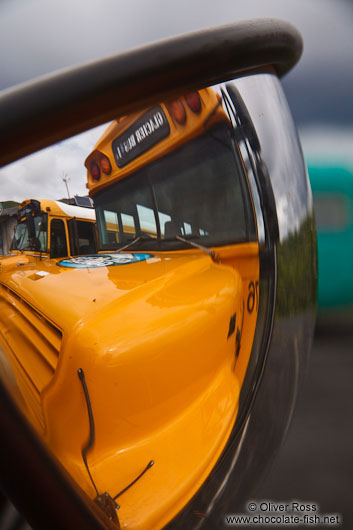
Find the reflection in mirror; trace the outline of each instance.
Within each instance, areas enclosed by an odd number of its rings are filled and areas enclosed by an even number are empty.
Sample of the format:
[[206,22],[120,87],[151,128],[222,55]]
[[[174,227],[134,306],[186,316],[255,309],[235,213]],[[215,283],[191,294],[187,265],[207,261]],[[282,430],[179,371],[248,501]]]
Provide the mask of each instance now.
[[[276,291],[276,245],[289,234],[283,228],[288,220],[279,207],[285,198],[298,230],[311,213],[305,170],[298,141],[276,76],[271,72],[241,78],[230,83],[196,91],[114,120],[80,161],[87,168],[87,186],[96,212],[96,229],[93,216],[85,223],[84,213],[74,213],[66,203],[39,199],[21,204],[11,256],[1,259],[1,377],[14,395],[25,417],[82,490],[100,506],[112,523],[128,528],[161,528],[182,512],[207,481],[212,492],[212,478],[218,462],[237,437],[249,415],[251,403],[262,372],[273,325]],[[283,191],[281,178],[291,183],[292,191]],[[274,155],[281,163],[272,163]]]

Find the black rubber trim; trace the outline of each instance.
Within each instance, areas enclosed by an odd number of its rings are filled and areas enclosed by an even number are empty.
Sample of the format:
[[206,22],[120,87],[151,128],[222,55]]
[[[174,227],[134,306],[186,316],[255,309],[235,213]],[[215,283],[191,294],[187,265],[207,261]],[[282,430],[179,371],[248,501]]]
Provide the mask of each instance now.
[[212,85],[266,66],[273,66],[278,76],[282,76],[296,64],[302,52],[302,37],[290,23],[273,19],[259,19],[250,21],[244,21],[214,29],[207,29],[168,39],[121,54],[108,57],[101,60],[58,72],[3,92],[0,96],[0,135],[2,139],[0,165],[4,165],[25,155],[119,116],[194,89]]

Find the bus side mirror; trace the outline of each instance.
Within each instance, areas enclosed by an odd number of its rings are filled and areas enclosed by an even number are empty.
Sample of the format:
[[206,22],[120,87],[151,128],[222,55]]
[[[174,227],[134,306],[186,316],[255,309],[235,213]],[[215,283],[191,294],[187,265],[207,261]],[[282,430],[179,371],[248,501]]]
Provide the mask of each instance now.
[[[254,331],[252,352],[241,391],[238,416],[222,455],[189,501],[168,524],[166,528],[215,528],[223,524],[225,514],[243,511],[245,501],[251,498],[259,478],[266,470],[286,433],[310,348],[314,329],[316,290],[316,246],[311,195],[297,134],[279,80],[299,59],[302,47],[301,37],[291,25],[277,20],[260,20],[240,23],[170,39],[22,85],[0,95],[0,129],[3,140],[0,163],[4,165],[32,152],[107,121],[208,86],[221,85],[229,105],[229,119],[234,121],[237,145],[246,170],[257,224],[256,228],[260,252],[260,284],[243,283],[249,312],[258,303],[258,317]],[[107,514],[111,506],[103,510],[89,498],[55,458],[22,414],[16,392],[16,382],[4,347],[0,346],[0,414],[2,425],[2,450],[0,454],[0,481],[3,490],[34,528],[117,528]],[[0,345],[7,341],[0,334]],[[233,333],[234,318],[228,332]]]

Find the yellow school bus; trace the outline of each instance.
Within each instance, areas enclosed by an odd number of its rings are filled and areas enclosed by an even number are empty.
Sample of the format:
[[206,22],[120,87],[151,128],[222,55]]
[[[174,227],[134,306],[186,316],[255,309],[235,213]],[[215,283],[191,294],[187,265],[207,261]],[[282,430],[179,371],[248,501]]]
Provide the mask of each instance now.
[[[123,118],[111,124],[86,160],[89,192],[95,203],[100,249],[96,255],[63,258],[57,262],[50,282],[51,298],[46,295],[44,282],[38,282],[36,304],[46,310],[46,319],[55,324],[58,358],[40,393],[41,418],[37,413],[37,426],[51,449],[83,489],[99,503],[111,502],[113,514],[119,501],[119,520],[125,528],[158,528],[164,526],[191,498],[209,474],[223,450],[237,418],[240,393],[251,351],[258,309],[259,253],[254,211],[246,172],[233,136],[230,120],[214,90],[206,89]],[[75,303],[68,306],[66,302],[68,292]]]
[[[5,342],[9,361],[12,365],[16,379],[16,384],[27,415],[33,424],[38,427],[42,413],[40,405],[40,395],[46,383],[48,374],[54,369],[56,356],[59,354],[60,344],[58,340],[58,332],[45,315],[47,310],[36,310],[37,301],[26,303],[26,281],[31,292],[31,285],[40,284],[51,272],[60,258],[96,252],[96,244],[95,213],[93,209],[69,205],[60,201],[41,199],[26,199],[19,205],[16,225],[9,255],[0,258],[0,306],[1,310],[0,343]],[[6,283],[6,278],[11,279],[10,283]]]
[[[38,257],[49,242],[51,259],[40,272],[21,253],[21,269],[2,275],[2,300],[21,316],[21,333],[10,343],[2,339],[15,375],[14,385],[21,391],[25,413],[65,468],[87,493],[99,503],[108,504],[114,521],[119,500],[119,520],[125,528],[161,528],[184,507],[207,477],[223,451],[238,415],[239,398],[253,343],[259,300],[259,248],[254,209],[246,171],[233,135],[232,123],[222,106],[222,99],[211,87],[112,122],[86,160],[89,194],[94,199],[99,237],[99,253],[77,256],[70,250],[56,254],[53,229],[46,232],[46,215],[59,220],[56,203],[30,201],[21,205],[22,219],[15,232],[14,248],[23,253],[30,239],[31,251]],[[68,245],[70,227],[64,227]],[[17,294],[26,292],[25,303]]]
[[93,209],[70,205],[60,201],[28,199],[19,204],[14,235],[10,249],[10,255],[1,259],[2,268],[11,267],[15,264],[24,264],[29,261],[39,259],[53,259],[91,253],[95,253],[97,247],[95,225],[95,213]]

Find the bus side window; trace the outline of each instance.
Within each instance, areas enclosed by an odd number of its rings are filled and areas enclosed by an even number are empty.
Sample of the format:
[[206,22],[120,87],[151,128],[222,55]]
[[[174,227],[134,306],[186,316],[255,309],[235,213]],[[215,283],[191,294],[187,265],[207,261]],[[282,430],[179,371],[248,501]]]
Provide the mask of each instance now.
[[96,252],[95,236],[94,227],[94,223],[89,222],[85,221],[76,221],[77,225],[78,249],[78,254],[91,254]]
[[119,220],[117,212],[106,210],[104,210],[104,224],[106,227],[106,240],[103,240],[103,244],[115,244],[121,241],[121,237],[120,233],[122,228],[119,224]]
[[135,238],[137,233],[136,227],[136,223],[133,215],[121,212],[121,218],[123,230],[122,237],[123,235],[123,240],[128,241],[129,238]]
[[50,257],[53,258],[65,257],[68,256],[67,244],[65,226],[63,221],[59,219],[54,219],[51,221],[50,236]]

